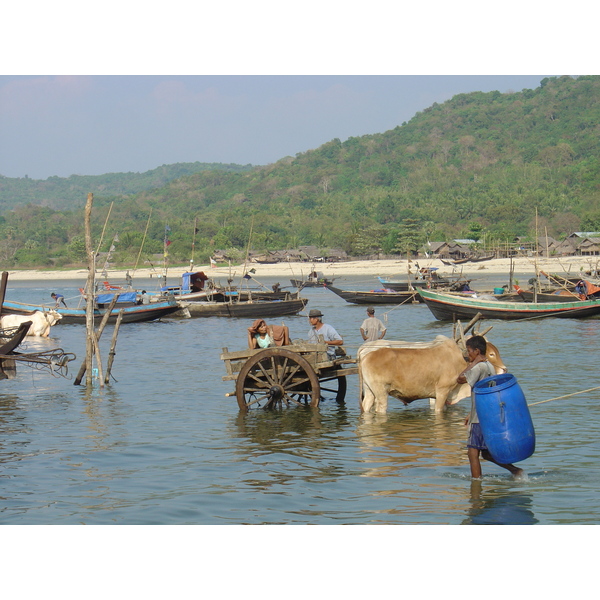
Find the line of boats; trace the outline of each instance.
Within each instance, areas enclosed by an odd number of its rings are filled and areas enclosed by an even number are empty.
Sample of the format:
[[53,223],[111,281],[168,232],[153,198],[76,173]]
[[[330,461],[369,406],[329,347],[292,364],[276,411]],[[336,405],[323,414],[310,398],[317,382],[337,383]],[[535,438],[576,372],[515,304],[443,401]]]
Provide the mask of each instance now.
[[509,320],[552,317],[563,318],[583,318],[600,314],[600,286],[578,278],[569,279],[543,273],[547,278],[559,286],[551,290],[532,289],[525,291],[515,284],[513,292],[507,290],[508,286],[481,293],[475,292],[469,288],[470,280],[465,280],[459,277],[451,281],[446,278],[429,276],[427,280],[406,281],[378,278],[384,289],[368,291],[348,291],[329,285],[323,286],[347,302],[355,304],[379,304],[400,305],[410,303],[425,303],[437,320],[471,319],[480,313],[483,318]]
[[[153,321],[165,317],[233,317],[253,319],[294,315],[304,310],[309,300],[300,296],[300,291],[293,292],[277,289],[239,289],[229,286],[225,288],[211,285],[204,289],[204,282],[209,279],[201,272],[184,274],[180,285],[173,287],[163,287],[158,292],[134,291],[130,285],[112,285],[106,280],[99,285],[94,293],[94,318],[100,319],[110,310],[109,323],[115,322],[120,312],[123,311],[122,323]],[[86,292],[81,288],[81,307],[71,308],[4,300],[2,306],[2,314],[30,315],[35,311],[47,311],[51,308],[61,315],[60,324],[86,324]],[[111,309],[110,304],[116,295],[116,303]]]
[[[349,303],[367,305],[384,305],[425,304],[437,320],[451,320],[471,318],[478,313],[489,319],[519,319],[537,317],[581,318],[600,314],[600,287],[587,281],[575,278],[571,280],[543,274],[560,287],[553,290],[523,290],[517,286],[510,293],[507,286],[483,293],[471,291],[469,281],[460,276],[449,278],[438,275],[435,269],[427,269],[417,278],[395,279],[378,277],[381,289],[366,291],[349,291],[334,286],[332,279],[316,285],[330,291]],[[230,285],[223,287],[216,285],[202,272],[184,273],[179,286],[165,286],[155,293],[138,292],[129,286],[112,285],[105,280],[95,292],[94,317],[99,319],[110,309],[109,322],[115,322],[122,309],[124,323],[151,321],[166,317],[234,317],[248,319],[271,318],[298,314],[305,309],[308,299],[299,296],[306,282],[295,280],[297,291],[282,290],[277,283],[273,288],[238,289]],[[35,310],[48,311],[49,306],[5,300],[2,304],[2,314],[31,315]],[[79,308],[53,307],[62,317],[61,324],[86,323],[86,306]],[[111,310],[110,304],[116,294],[117,302]],[[87,295],[82,291],[82,301]]]

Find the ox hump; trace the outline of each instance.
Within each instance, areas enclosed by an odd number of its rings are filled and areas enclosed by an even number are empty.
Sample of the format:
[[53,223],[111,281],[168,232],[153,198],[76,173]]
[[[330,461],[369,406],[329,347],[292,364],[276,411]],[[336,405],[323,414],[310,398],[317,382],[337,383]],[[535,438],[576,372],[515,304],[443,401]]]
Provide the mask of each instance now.
[[451,339],[443,335],[439,335],[433,340],[428,342],[424,342],[384,340],[378,340],[362,344],[358,350],[357,356],[359,360],[371,352],[377,350],[384,348],[405,349],[433,349],[441,347],[445,345],[449,345],[454,348],[457,344]]

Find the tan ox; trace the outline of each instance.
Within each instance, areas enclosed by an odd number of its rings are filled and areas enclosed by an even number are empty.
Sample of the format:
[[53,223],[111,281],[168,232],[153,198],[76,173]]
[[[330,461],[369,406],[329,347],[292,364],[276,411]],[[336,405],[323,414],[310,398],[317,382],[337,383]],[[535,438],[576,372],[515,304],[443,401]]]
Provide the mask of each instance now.
[[[374,405],[376,413],[386,413],[387,407],[388,395],[398,398],[406,405],[414,400],[426,398],[435,398],[435,409],[438,413],[444,410],[446,403],[453,404],[472,393],[469,384],[457,384],[457,377],[466,367],[465,359],[461,350],[455,341],[444,336],[437,336],[433,342],[421,343],[399,342],[380,340],[362,345],[358,352],[359,378],[362,392],[361,411],[368,412]],[[488,341],[486,358],[491,362],[497,373],[504,373],[506,369],[495,346]]]
[[5,315],[0,318],[0,328],[5,329],[17,327],[22,323],[30,320],[32,323],[27,333],[27,336],[33,336],[48,337],[51,327],[57,323],[63,316],[54,310],[44,311],[35,311],[30,315],[25,316],[21,315]]

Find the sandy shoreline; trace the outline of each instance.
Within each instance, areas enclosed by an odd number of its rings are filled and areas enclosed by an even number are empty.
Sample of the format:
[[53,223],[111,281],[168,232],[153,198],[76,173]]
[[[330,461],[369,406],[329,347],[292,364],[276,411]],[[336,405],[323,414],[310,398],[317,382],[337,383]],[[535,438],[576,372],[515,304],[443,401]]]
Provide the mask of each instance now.
[[[407,271],[408,262],[404,259],[392,260],[354,261],[322,264],[317,262],[315,269],[328,277],[355,276],[383,276],[405,278]],[[461,273],[467,277],[487,278],[510,273],[510,259],[494,259],[481,263],[468,263],[454,267],[445,265],[438,259],[417,259],[421,267],[437,267],[441,275],[449,275]],[[591,269],[596,269],[599,259],[595,257],[542,258],[537,259],[537,266],[540,271],[547,271],[558,274],[568,273],[574,276]],[[264,264],[252,263],[247,265],[247,269],[255,269],[255,278],[265,277],[298,278],[305,277],[312,269],[311,263],[290,263]],[[9,281],[72,280],[87,281],[87,269],[57,271],[31,270],[9,271]],[[244,265],[228,266],[223,264],[213,268],[208,265],[196,265],[193,271],[203,271],[212,278],[218,279],[227,278],[230,273],[237,278],[244,274]],[[536,266],[532,258],[519,257],[513,261],[514,273],[534,275]],[[156,278],[162,276],[162,272],[154,269],[139,269],[134,272],[129,271],[134,278]],[[189,269],[185,266],[172,266],[168,271],[169,282],[179,279],[180,275]],[[107,278],[124,280],[128,270],[110,270]],[[413,261],[410,265],[414,274],[416,268]],[[96,279],[103,279],[102,275],[98,274]]]

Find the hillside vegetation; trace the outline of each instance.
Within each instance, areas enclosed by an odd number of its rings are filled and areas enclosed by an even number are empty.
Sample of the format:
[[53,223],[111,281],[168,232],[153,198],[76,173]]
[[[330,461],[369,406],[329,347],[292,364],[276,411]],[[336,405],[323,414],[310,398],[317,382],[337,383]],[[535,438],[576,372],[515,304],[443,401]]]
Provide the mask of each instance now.
[[125,196],[164,186],[170,181],[202,171],[218,170],[229,172],[240,172],[250,170],[251,165],[244,166],[229,164],[194,162],[196,163],[180,163],[162,166],[143,173],[112,173],[96,176],[71,175],[68,179],[55,176],[42,180],[23,178],[11,178],[0,175],[0,214],[10,209],[30,203],[59,210],[83,208],[89,192],[102,196]]
[[[166,225],[169,229],[171,259],[189,261],[192,244],[195,240],[195,261],[205,260],[215,249],[246,248],[252,227],[252,246],[254,250],[283,248],[311,244],[323,247],[341,247],[353,255],[377,252],[404,252],[425,242],[458,237],[484,237],[489,244],[503,243],[517,235],[534,235],[537,209],[539,229],[557,238],[574,230],[600,230],[600,76],[548,78],[542,81],[540,88],[512,93],[497,92],[461,94],[442,104],[435,104],[392,130],[342,141],[335,139],[312,151],[281,159],[276,164],[237,171],[203,170],[130,195],[115,191],[95,193],[94,227],[101,231],[109,206],[113,203],[107,231],[119,233],[117,260],[130,261],[138,253],[150,212],[150,224],[143,253],[161,253]],[[27,206],[5,214],[0,227],[5,236],[5,251],[0,246],[0,260],[23,264],[53,257],[56,264],[75,259],[81,249],[82,211],[60,212],[47,208]],[[82,191],[77,206],[81,206],[89,189]]]

